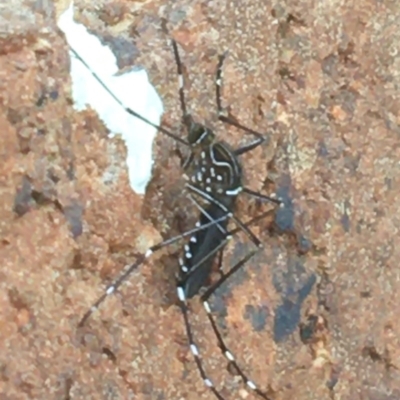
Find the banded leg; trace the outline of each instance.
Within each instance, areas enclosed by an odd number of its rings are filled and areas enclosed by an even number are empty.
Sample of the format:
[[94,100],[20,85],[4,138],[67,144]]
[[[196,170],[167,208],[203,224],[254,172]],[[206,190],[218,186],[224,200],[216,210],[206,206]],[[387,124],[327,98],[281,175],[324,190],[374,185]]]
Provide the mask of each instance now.
[[260,390],[252,380],[250,380],[237,363],[234,356],[227,346],[220,332],[213,316],[211,308],[208,301],[212,294],[225,282],[251,259],[255,255],[257,251],[253,250],[236,264],[213,285],[209,288],[206,291],[200,298],[218,342],[218,346],[229,363],[234,366],[235,370],[237,371],[245,385],[262,398],[266,400],[272,400],[268,395]]
[[[205,384],[213,393],[219,400],[225,400],[219,392],[215,386],[212,381],[207,375],[204,368],[199,349],[195,342],[189,318],[189,310],[187,304],[187,300],[184,288],[178,284],[177,287],[177,293],[179,302],[179,306],[181,310],[183,316],[186,333],[189,344],[190,350],[193,356],[198,370]],[[211,257],[218,251],[222,252],[222,248],[224,247],[228,240],[226,238],[224,244],[219,247],[218,249],[211,253],[209,253],[208,257]],[[198,266],[194,266],[193,270],[195,270]],[[199,267],[200,266],[204,260],[199,263]]]
[[[218,119],[222,122],[231,125],[248,133],[256,137],[256,140],[250,143],[235,150],[235,155],[240,155],[250,151],[254,149],[260,145],[265,141],[265,137],[261,134],[253,130],[238,123],[231,118],[225,116],[224,111],[222,107],[221,97],[222,75],[222,68],[226,53],[220,56],[217,68],[216,79],[216,99],[218,115]],[[274,203],[280,205],[282,204],[282,202],[270,196],[267,196],[251,190],[245,187],[244,186],[243,192],[247,194],[262,200],[266,200]]]
[[187,182],[186,187],[194,193],[198,195],[209,202],[218,206],[223,210],[230,214],[230,216],[234,221],[249,238],[257,248],[262,248],[263,246],[261,242],[244,223],[239,220],[231,211],[220,202],[216,199],[210,195],[204,192],[195,186],[188,183]]
[[191,114],[187,112],[185,97],[184,90],[184,83],[183,70],[176,41],[172,39],[172,43],[175,60],[177,68],[178,79],[179,85],[179,95],[182,114],[182,119],[189,133],[192,119]]
[[[217,68],[216,85],[216,97],[218,112],[218,118],[223,122],[234,126],[257,137],[255,141],[243,147],[236,150],[234,154],[239,155],[252,150],[264,142],[265,138],[259,133],[239,124],[235,121],[224,116],[221,101],[221,92],[220,88],[222,84],[222,67],[226,52],[224,55],[220,56]],[[184,90],[184,81],[182,63],[180,59],[178,48],[176,41],[172,39],[172,44],[177,70],[179,85],[179,95],[183,121],[189,133],[192,119],[190,113],[187,112]],[[263,195],[244,187],[243,192],[259,199],[269,201],[279,205],[282,204],[280,201],[269,196]],[[182,168],[186,170],[186,166],[193,160],[193,154],[191,153]]]
[[[200,374],[205,384],[219,400],[224,400],[224,399],[215,387],[212,381],[208,377],[203,366],[203,365],[199,350],[196,344],[189,319],[189,310],[187,304],[188,298],[187,300],[183,286],[178,281],[177,286],[177,294],[179,302],[179,306],[183,315],[186,333],[191,351]],[[231,231],[227,232],[225,238],[218,247],[217,247],[205,257],[196,264],[192,266],[191,271],[188,272],[188,276],[198,268],[209,258],[213,257],[218,252],[222,253],[223,249],[227,243],[233,236],[235,234],[242,230],[239,227]],[[246,260],[242,260],[239,265],[235,266],[227,275],[223,275],[218,281],[221,284],[243,265],[251,256],[255,254],[257,250],[254,250],[250,256],[248,256]],[[263,213],[247,222],[246,225],[251,225],[267,216],[271,212],[269,211]],[[257,387],[243,374],[249,387],[255,387],[254,390],[258,393]],[[222,256],[220,255],[219,259],[222,263]],[[206,299],[202,301],[208,305]],[[266,397],[263,397],[267,400],[271,400]],[[207,289],[206,294],[210,291]],[[211,292],[207,298],[213,293]]]
[[216,98],[218,115],[218,119],[222,122],[231,125],[252,135],[256,137],[256,139],[250,143],[246,145],[235,150],[235,155],[240,155],[250,151],[254,149],[260,145],[265,141],[265,137],[261,134],[245,126],[240,124],[231,118],[225,116],[221,101],[222,72],[222,68],[226,53],[225,53],[219,57],[219,61],[217,66],[216,81]]
[[189,314],[185,293],[182,287],[178,286],[177,291],[179,302],[179,306],[181,310],[184,319],[184,323],[187,337],[189,342],[190,348],[197,366],[199,372],[205,384],[213,393],[219,400],[225,400],[216,388],[210,378],[208,378],[204,369],[199,350],[194,340],[194,339],[188,314]]
[[[84,315],[77,326],[82,327],[91,315],[95,312],[108,296],[112,294],[128,279],[128,277],[154,253],[163,248],[186,237],[191,236],[200,231],[205,230],[214,225],[220,226],[218,224],[231,216],[227,214],[220,218],[213,220],[210,216],[209,218],[210,222],[203,224],[174,237],[170,238],[151,247],[144,253],[139,255],[135,262],[128,267],[112,284],[107,287],[105,291],[89,309]],[[203,208],[189,195],[189,199],[194,202],[201,212],[205,212]],[[222,233],[225,233],[224,229]]]
[[108,94],[128,113],[151,126],[182,144],[190,148],[190,144],[188,142],[160,126],[155,124],[146,118],[142,116],[124,104],[122,102],[109,88],[100,78],[89,66],[83,58],[69,45],[70,50],[74,57],[82,63],[88,70]]
[[282,206],[284,205],[282,201],[274,197],[261,194],[245,187],[243,187],[242,192],[246,194],[256,198],[260,200],[265,200],[276,204],[280,206]]

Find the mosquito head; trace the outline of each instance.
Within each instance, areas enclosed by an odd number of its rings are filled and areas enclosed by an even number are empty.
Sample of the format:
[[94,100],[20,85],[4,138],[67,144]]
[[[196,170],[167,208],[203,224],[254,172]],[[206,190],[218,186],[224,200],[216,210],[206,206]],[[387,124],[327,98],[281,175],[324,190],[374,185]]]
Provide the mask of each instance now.
[[206,146],[210,145],[214,141],[215,137],[214,133],[209,129],[198,123],[194,122],[192,122],[190,126],[190,128],[188,136],[188,140],[191,145],[195,145]]

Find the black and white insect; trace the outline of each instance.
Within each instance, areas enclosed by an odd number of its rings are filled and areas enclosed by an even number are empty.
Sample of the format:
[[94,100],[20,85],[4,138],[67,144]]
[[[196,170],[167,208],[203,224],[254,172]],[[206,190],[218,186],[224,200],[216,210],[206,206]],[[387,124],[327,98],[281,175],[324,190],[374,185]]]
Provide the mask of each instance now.
[[[211,129],[194,121],[187,109],[185,100],[182,67],[176,42],[172,40],[172,45],[176,63],[179,81],[179,94],[183,123],[188,133],[187,141],[172,133],[163,127],[157,126],[123,104],[107,87],[93,71],[94,76],[108,93],[130,114],[153,126],[163,133],[189,148],[189,154],[182,166],[186,180],[185,187],[188,199],[200,210],[199,220],[194,228],[180,235],[164,241],[151,247],[143,254],[138,256],[135,262],[131,265],[112,283],[85,314],[79,323],[80,327],[84,325],[93,312],[97,310],[102,302],[122,285],[132,273],[154,253],[164,247],[184,238],[189,238],[183,248],[183,253],[180,259],[176,285],[179,304],[183,317],[190,348],[201,376],[205,384],[219,400],[225,400],[205,372],[199,350],[195,342],[188,316],[188,300],[199,294],[201,288],[206,288],[200,298],[217,339],[217,343],[223,354],[240,376],[247,387],[263,399],[271,400],[243,371],[238,365],[234,356],[228,349],[216,324],[208,300],[218,287],[239,269],[262,247],[262,242],[250,231],[250,225],[264,217],[266,213],[262,214],[251,221],[244,223],[234,214],[236,200],[241,192],[245,194],[280,205],[280,201],[274,197],[262,195],[243,186],[243,175],[240,156],[260,146],[265,140],[263,135],[238,123],[230,117],[225,116],[221,104],[222,68],[225,54],[219,57],[216,76],[216,100],[219,120],[252,135],[254,139],[249,144],[234,150],[224,141],[218,139]],[[207,287],[215,257],[219,254],[219,267],[221,268],[223,248],[238,231],[243,231],[255,245],[255,249],[248,254],[228,271],[222,274],[221,278],[211,286]],[[90,68],[77,52],[70,48],[72,54],[90,70]],[[228,231],[228,224],[230,220],[236,224],[236,228]]]

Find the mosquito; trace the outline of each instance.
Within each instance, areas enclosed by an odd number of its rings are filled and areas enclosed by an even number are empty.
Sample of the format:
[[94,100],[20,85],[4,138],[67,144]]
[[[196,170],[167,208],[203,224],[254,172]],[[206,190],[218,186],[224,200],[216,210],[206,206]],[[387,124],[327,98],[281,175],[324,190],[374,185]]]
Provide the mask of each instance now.
[[[242,125],[232,118],[225,115],[221,104],[222,68],[226,53],[219,57],[215,81],[216,87],[216,101],[219,121],[236,128],[252,136],[253,140],[241,147],[234,149],[226,142],[218,139],[214,132],[206,126],[196,122],[187,110],[184,89],[184,79],[177,43],[172,39],[172,46],[178,74],[180,104],[182,115],[182,122],[187,132],[187,140],[183,139],[162,126],[158,126],[123,104],[91,69],[80,55],[70,47],[72,55],[87,67],[99,83],[125,111],[155,128],[159,131],[188,148],[189,154],[182,166],[185,183],[185,190],[187,197],[200,212],[199,219],[194,228],[174,237],[161,242],[151,247],[145,252],[137,256],[136,260],[111,284],[83,316],[78,326],[82,327],[91,315],[96,311],[109,295],[113,294],[130,276],[139,266],[146,262],[149,257],[161,249],[183,239],[189,238],[183,246],[182,256],[179,260],[179,269],[176,280],[177,295],[184,320],[189,346],[200,374],[205,384],[219,400],[225,400],[205,372],[199,350],[195,342],[188,315],[188,301],[199,293],[205,287],[205,292],[199,296],[216,337],[218,346],[229,363],[233,365],[247,387],[263,399],[271,400],[243,371],[238,365],[234,356],[227,347],[215,322],[208,300],[213,293],[263,247],[262,243],[251,230],[250,226],[267,215],[265,213],[245,223],[235,215],[236,200],[242,193],[279,206],[284,204],[274,196],[268,196],[251,190],[243,185],[243,173],[240,156],[253,150],[262,144],[266,139],[262,134]],[[209,282],[215,257],[219,254],[219,269],[222,270],[222,251],[235,234],[243,231],[254,245],[254,250],[251,251],[210,287]],[[230,220],[237,226],[234,230],[227,230]]]

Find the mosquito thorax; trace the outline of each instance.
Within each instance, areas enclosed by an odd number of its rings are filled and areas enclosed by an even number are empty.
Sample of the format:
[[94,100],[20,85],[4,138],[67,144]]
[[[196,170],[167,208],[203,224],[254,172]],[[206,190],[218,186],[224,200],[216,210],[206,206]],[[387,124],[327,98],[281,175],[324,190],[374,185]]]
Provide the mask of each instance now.
[[215,139],[215,134],[209,129],[202,125],[198,123],[192,122],[190,128],[188,135],[188,140],[191,145],[205,147],[210,145]]

